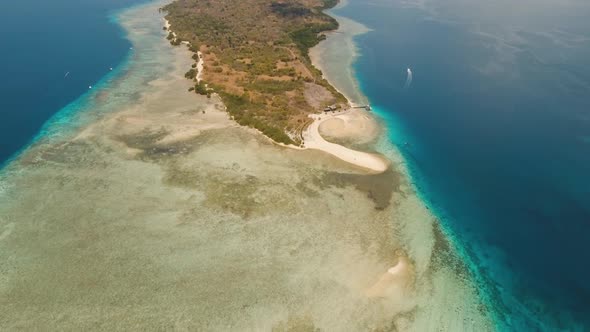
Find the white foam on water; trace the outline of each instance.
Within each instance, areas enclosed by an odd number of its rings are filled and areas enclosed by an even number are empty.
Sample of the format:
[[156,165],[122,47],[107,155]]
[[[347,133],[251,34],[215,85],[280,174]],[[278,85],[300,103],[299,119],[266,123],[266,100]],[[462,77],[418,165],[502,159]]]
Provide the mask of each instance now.
[[410,68],[407,68],[407,77],[406,81],[404,85],[404,89],[408,89],[411,84],[413,79],[413,74]]

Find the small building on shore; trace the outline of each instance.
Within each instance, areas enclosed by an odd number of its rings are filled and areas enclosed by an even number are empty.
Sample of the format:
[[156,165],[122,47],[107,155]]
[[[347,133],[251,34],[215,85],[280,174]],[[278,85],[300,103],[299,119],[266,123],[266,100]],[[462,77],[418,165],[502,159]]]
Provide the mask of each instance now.
[[334,104],[329,106],[324,109],[324,112],[333,112],[339,109],[341,107],[338,105]]

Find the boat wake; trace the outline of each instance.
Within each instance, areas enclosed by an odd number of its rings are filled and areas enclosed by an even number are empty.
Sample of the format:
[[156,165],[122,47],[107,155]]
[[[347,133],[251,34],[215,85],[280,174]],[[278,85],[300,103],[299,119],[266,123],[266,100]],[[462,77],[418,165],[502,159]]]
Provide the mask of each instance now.
[[404,89],[410,88],[409,87],[411,84],[413,79],[413,75],[411,69],[409,68],[407,68],[407,78],[404,87]]

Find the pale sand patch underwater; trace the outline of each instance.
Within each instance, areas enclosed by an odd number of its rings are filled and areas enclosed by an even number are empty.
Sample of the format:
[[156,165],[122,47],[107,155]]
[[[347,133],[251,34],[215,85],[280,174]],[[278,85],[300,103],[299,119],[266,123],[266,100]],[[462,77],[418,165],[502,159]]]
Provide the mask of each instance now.
[[382,129],[371,113],[364,110],[352,109],[350,111],[337,113],[320,124],[318,129],[320,134],[329,141],[346,145],[366,145],[374,142],[382,132]]
[[[434,222],[400,174],[391,170],[372,176],[323,153],[282,148],[230,121],[215,98],[211,100],[186,92],[191,83],[182,76],[192,62],[185,48],[171,48],[164,37],[161,18],[156,12],[161,3],[138,7],[120,15],[138,54],[127,73],[118,81],[95,98],[83,119],[93,119],[70,137],[57,136],[34,145],[3,170],[0,180],[0,330],[55,330],[311,330],[315,328],[329,331],[469,329],[486,330],[474,291],[462,279],[459,268],[449,266],[451,251],[437,232]],[[381,281],[384,273],[401,262],[413,268],[405,279]],[[379,283],[379,297],[366,294]],[[448,312],[437,310],[444,305]]]

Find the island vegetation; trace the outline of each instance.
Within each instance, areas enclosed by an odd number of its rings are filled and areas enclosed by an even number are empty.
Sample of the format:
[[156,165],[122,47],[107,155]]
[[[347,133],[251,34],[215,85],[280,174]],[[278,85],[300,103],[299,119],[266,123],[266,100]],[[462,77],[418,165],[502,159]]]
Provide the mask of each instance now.
[[[277,142],[288,144],[301,144],[301,132],[310,121],[309,114],[317,112],[330,105],[346,103],[346,99],[323,78],[321,72],[311,64],[307,51],[326,37],[321,33],[338,28],[338,22],[322,11],[337,4],[337,0],[177,0],[161,9],[167,13],[166,18],[170,25],[168,38],[173,45],[179,45],[185,42],[195,54],[192,59],[204,61],[203,73],[199,74],[195,64],[186,73],[187,78],[195,81],[194,92],[207,95],[214,91],[221,97],[229,113],[238,123],[255,128]],[[197,77],[203,78],[197,82]]]

